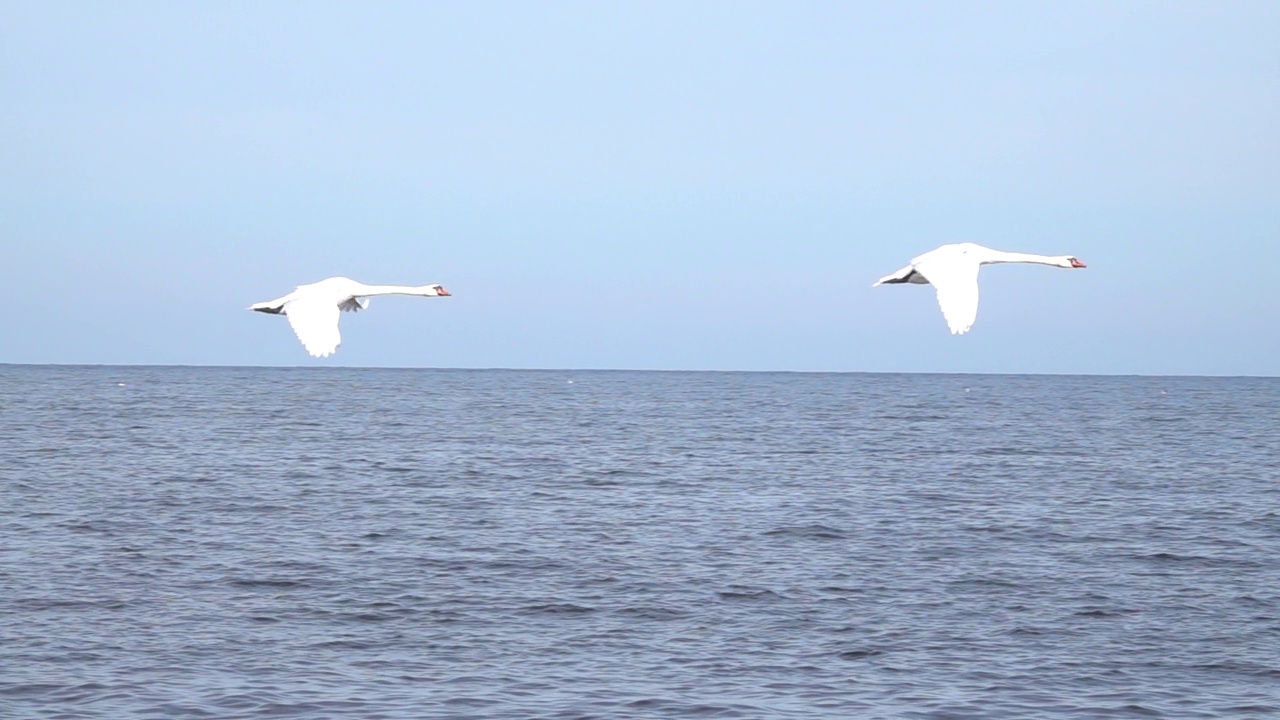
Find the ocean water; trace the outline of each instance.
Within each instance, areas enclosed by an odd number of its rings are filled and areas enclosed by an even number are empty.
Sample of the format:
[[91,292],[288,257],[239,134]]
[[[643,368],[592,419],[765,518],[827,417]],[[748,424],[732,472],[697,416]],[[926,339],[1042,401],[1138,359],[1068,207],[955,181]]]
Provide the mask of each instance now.
[[1280,716],[1280,380],[1211,378],[0,366],[0,718],[1268,718]]

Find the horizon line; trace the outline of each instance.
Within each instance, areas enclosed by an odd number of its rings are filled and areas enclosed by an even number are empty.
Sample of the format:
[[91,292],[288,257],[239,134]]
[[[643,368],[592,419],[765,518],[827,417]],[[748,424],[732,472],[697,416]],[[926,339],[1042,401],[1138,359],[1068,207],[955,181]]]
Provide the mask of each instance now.
[[898,371],[876,370],[698,369],[613,368],[565,367],[561,368],[515,367],[459,367],[320,365],[245,365],[145,363],[26,363],[0,362],[0,367],[117,368],[193,368],[216,369],[324,370],[365,370],[497,372],[547,372],[638,373],[643,372],[666,373],[777,374],[848,375],[922,375],[1099,377],[1186,378],[1280,379],[1280,375],[1231,374],[1195,374],[1072,372],[994,372],[972,371]]

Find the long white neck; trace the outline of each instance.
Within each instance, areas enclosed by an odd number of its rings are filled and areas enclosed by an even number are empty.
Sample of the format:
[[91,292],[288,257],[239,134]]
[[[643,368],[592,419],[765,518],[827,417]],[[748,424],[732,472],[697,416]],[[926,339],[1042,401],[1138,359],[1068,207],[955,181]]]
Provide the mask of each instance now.
[[395,294],[421,296],[434,296],[438,294],[434,285],[414,286],[382,285],[360,285],[359,291],[353,294],[360,296],[374,296]]
[[1057,266],[1062,266],[1067,260],[1065,256],[1049,256],[1025,253],[1009,252],[988,249],[980,261],[982,264],[1005,263],[1022,263],[1041,264]]

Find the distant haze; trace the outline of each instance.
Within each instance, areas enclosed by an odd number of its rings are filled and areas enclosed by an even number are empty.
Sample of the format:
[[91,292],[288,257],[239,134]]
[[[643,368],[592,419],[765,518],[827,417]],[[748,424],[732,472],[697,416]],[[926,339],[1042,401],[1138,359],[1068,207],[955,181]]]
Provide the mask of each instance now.
[[[827,370],[1280,375],[1280,31],[1280,2],[520,3],[54,3],[0,2],[0,363],[75,363]],[[969,335],[950,336],[929,287],[869,287],[920,253],[959,240],[1001,249],[1078,256],[1088,270],[1003,265],[983,269],[978,320]],[[342,317],[343,347],[326,361],[309,358],[283,319],[248,312],[246,306],[334,274],[368,283],[443,284],[455,295],[448,299],[375,298],[368,313]]]

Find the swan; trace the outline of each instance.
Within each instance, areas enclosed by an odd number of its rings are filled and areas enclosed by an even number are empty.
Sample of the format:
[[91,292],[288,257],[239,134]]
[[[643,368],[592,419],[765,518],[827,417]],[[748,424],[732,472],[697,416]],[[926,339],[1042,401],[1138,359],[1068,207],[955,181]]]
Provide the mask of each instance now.
[[998,263],[1027,263],[1048,265],[1063,268],[1085,268],[1085,264],[1073,256],[1048,256],[995,250],[972,243],[946,244],[913,259],[909,265],[890,275],[883,277],[872,285],[909,283],[934,285],[941,310],[952,334],[962,334],[970,330],[976,319],[979,298],[978,277],[980,265]]
[[418,286],[366,285],[344,277],[333,277],[317,282],[299,286],[292,292],[278,299],[250,305],[249,310],[271,314],[284,314],[299,339],[310,355],[317,357],[327,357],[335,352],[341,341],[338,327],[340,311],[357,312],[368,307],[368,297],[382,295],[409,295],[425,297],[446,297],[452,295],[440,284]]

